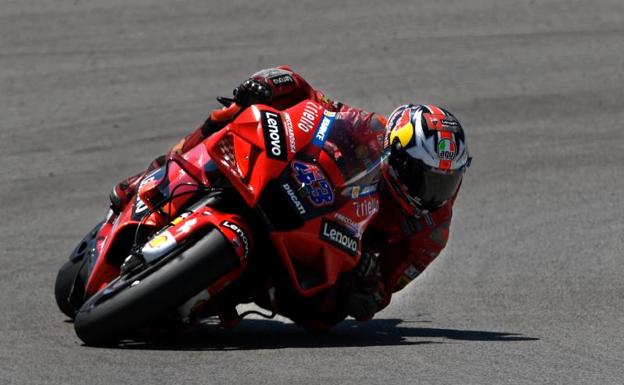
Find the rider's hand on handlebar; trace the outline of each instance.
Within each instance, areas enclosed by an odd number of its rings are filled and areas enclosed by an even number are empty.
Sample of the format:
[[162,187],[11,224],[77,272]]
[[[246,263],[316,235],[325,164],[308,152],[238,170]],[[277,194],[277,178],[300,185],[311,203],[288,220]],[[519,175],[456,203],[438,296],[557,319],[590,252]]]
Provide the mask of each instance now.
[[371,250],[362,253],[360,261],[352,273],[351,283],[347,301],[347,313],[359,320],[365,320],[369,319],[378,311],[382,308],[385,300],[385,287],[381,278],[380,267],[378,261],[379,253]]
[[246,107],[255,104],[269,104],[272,99],[272,91],[269,85],[263,81],[254,79],[248,79],[236,88],[233,90],[234,102],[241,107]]
[[371,282],[375,282],[379,281],[380,277],[380,269],[378,261],[379,253],[371,250],[363,251],[361,258],[358,264],[353,271],[353,275],[356,280],[360,282],[366,283]]

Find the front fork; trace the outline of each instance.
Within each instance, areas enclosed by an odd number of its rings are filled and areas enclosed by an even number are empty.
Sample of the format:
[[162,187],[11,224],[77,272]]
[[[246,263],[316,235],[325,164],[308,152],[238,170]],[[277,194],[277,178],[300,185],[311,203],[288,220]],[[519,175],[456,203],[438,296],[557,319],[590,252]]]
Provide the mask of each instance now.
[[215,228],[220,231],[232,247],[239,263],[205,289],[191,298],[178,308],[178,318],[185,323],[191,323],[208,310],[218,314],[224,326],[234,326],[237,322],[238,316],[234,307],[228,303],[221,303],[217,295],[230,284],[238,280],[248,266],[248,259],[253,247],[253,241],[252,234],[244,218],[238,215],[221,212],[211,207],[204,206],[191,212],[185,212],[173,220],[169,226],[165,227],[151,238],[139,252],[147,263],[151,263],[161,258],[189,241],[191,237],[207,233],[210,229]]

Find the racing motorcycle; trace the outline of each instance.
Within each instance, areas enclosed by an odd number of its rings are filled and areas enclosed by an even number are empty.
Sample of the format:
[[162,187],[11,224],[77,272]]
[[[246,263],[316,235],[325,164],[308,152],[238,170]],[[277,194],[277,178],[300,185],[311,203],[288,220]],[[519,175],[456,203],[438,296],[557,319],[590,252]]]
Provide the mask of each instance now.
[[[274,304],[275,285],[281,285],[303,301],[335,285],[341,275],[355,268],[362,255],[362,236],[377,210],[360,210],[364,206],[378,207],[379,162],[382,149],[380,142],[357,144],[352,134],[362,124],[353,112],[330,112],[312,100],[306,100],[288,109],[278,110],[265,105],[252,105],[241,112],[231,123],[182,155],[169,154],[161,168],[144,173],[132,202],[117,213],[110,209],[104,220],[94,227],[78,245],[58,274],[55,287],[56,301],[61,311],[72,319],[78,337],[89,346],[114,343],[140,330],[179,317],[180,309],[203,308],[203,317],[218,316],[222,323],[228,322],[224,308],[250,302]],[[264,306],[273,311],[280,306]]]

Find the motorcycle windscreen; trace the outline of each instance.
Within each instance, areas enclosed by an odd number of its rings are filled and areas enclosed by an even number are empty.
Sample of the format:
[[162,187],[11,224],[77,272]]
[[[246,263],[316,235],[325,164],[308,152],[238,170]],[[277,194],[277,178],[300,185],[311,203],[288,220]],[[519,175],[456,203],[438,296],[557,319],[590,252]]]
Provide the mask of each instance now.
[[370,123],[370,116],[351,111],[337,113],[326,142],[322,148],[333,158],[345,181],[345,185],[359,184],[363,185],[376,183],[380,177],[381,157],[383,153],[383,125],[379,131],[374,130],[375,126]]

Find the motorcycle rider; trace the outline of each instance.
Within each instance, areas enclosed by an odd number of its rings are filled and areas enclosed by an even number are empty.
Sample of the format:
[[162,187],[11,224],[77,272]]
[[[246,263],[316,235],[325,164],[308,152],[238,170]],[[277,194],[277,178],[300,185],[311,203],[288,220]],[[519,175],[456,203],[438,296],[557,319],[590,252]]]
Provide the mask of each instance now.
[[362,257],[354,271],[323,294],[305,302],[293,296],[282,301],[290,304],[290,308],[282,312],[303,327],[316,330],[326,330],[349,315],[361,321],[370,320],[373,315],[387,306],[393,293],[402,289],[426,269],[447,244],[453,207],[465,172],[471,161],[467,150],[464,132],[460,123],[449,111],[433,105],[406,105],[398,106],[391,114],[385,127],[382,179],[379,185],[379,208],[376,217],[366,230],[362,239]]
[[[383,146],[382,180],[379,187],[380,199],[377,216],[363,235],[361,261],[352,273],[345,276],[331,289],[310,299],[303,300],[286,291],[277,291],[277,299],[257,298],[257,304],[274,310],[277,302],[279,312],[304,327],[323,331],[348,316],[361,320],[367,320],[390,303],[392,293],[400,290],[421,273],[437,256],[447,243],[453,206],[465,171],[470,162],[462,126],[450,112],[433,105],[403,105],[395,109],[388,120],[377,114],[361,110],[331,100],[321,92],[311,87],[306,80],[287,66],[259,70],[235,89],[233,99],[220,99],[227,107],[214,110],[203,124],[171,149],[172,153],[184,153],[233,120],[240,111],[251,104],[266,104],[278,109],[284,109],[310,98],[332,112],[353,112],[364,123],[361,135],[372,137]],[[112,209],[118,212],[132,199],[142,174],[138,174],[115,186],[111,195]],[[148,170],[160,166],[164,160],[164,155],[153,162]]]

